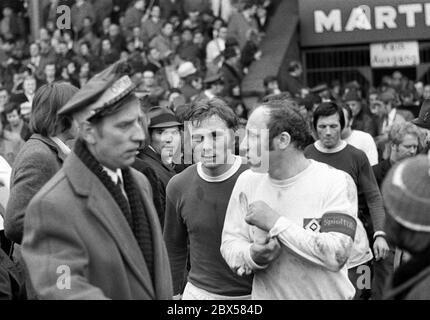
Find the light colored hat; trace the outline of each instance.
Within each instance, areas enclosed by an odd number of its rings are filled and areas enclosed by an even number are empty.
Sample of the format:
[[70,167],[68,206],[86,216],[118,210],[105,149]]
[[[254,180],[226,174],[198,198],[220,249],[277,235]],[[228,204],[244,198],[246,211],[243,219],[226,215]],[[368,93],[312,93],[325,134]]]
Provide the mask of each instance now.
[[192,62],[187,62],[189,61],[182,63],[178,68],[177,72],[180,78],[185,78],[197,72],[197,70],[193,64]]

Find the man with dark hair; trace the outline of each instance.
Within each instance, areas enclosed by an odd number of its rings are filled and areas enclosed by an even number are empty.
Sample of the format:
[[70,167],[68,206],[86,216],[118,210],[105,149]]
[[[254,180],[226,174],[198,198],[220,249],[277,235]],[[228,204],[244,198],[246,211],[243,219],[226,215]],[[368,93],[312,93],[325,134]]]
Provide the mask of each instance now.
[[[234,139],[237,126],[237,118],[230,107],[222,100],[214,98],[209,100],[201,100],[193,104],[185,116],[186,131],[185,139],[190,139],[195,164],[173,178],[169,183],[167,189],[166,220],[164,231],[164,236],[171,263],[174,286],[174,294],[182,294],[185,267],[187,256],[187,245],[189,241],[190,263],[190,270],[188,276],[188,282],[183,293],[182,299],[250,299],[252,277],[243,278],[233,273],[220,255],[221,235],[226,211],[231,192],[238,177],[248,166],[243,165],[240,157],[234,155]],[[189,188],[182,187],[189,184]]]
[[20,105],[16,102],[10,101],[5,106],[4,114],[8,123],[5,127],[4,130],[15,134],[20,136],[23,141],[27,141],[31,135],[31,131],[28,126],[24,121],[21,116],[20,111]]
[[247,133],[240,146],[246,153],[251,170],[247,170],[239,177],[233,190],[227,210],[222,237],[221,252],[229,266],[239,274],[249,274],[254,271],[252,299],[351,299],[354,294],[354,288],[348,278],[346,265],[353,246],[356,229],[357,197],[356,188],[352,180],[346,173],[321,163],[305,158],[303,151],[308,140],[309,131],[306,122],[300,114],[288,106],[288,101],[274,101],[258,106],[251,115],[246,126]]
[[[142,123],[143,116],[138,99],[133,93],[134,85],[128,76],[129,69],[124,62],[119,62],[95,76],[74,95],[59,111],[58,115],[71,115],[79,127],[78,136],[73,152],[67,157],[62,168],[33,198],[26,211],[22,249],[23,256],[36,292],[43,299],[170,299],[172,295],[171,281],[168,258],[156,212],[153,204],[151,187],[145,176],[129,167],[134,163],[138,149],[145,139]],[[64,272],[69,276],[63,284],[59,278]]]
[[[358,216],[363,223],[369,239],[373,244],[374,255],[376,260],[384,259],[388,253],[389,249],[383,230],[385,213],[381,195],[374,175],[366,155],[361,151],[341,140],[341,132],[345,126],[345,118],[341,107],[332,102],[324,102],[316,109],[314,113],[313,123],[318,139],[314,144],[308,146],[305,151],[306,157],[313,160],[323,162],[347,173],[353,178],[358,190]],[[358,283],[354,280],[357,280],[356,267],[371,260],[371,254],[365,254],[349,262],[350,272],[350,276],[355,286]],[[357,290],[357,298],[363,294]]]
[[[170,180],[176,173],[175,166],[180,161],[177,157],[180,152],[181,140],[180,128],[181,124],[177,120],[174,114],[169,109],[161,107],[153,107],[148,111],[149,121],[148,129],[149,131],[148,143],[138,155],[137,157],[145,164],[151,167],[155,171],[161,182],[163,190],[166,190],[167,185]],[[160,219],[161,225],[164,224],[164,218]]]
[[226,97],[231,97],[236,99],[240,99],[241,93],[241,88],[240,88],[243,77],[243,74],[241,70],[239,65],[240,59],[240,49],[236,45],[231,47],[226,47],[223,53],[224,58],[224,62],[220,70],[224,80],[224,90],[222,95]]

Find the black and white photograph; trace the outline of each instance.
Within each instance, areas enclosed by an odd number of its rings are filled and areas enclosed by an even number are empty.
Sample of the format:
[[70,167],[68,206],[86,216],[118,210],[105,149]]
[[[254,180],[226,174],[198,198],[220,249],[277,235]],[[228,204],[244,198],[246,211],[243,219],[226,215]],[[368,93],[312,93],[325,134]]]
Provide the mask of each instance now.
[[286,311],[279,301],[358,300],[377,307],[377,300],[430,300],[430,0],[0,0],[0,300],[146,300],[147,319],[237,318],[274,319]]

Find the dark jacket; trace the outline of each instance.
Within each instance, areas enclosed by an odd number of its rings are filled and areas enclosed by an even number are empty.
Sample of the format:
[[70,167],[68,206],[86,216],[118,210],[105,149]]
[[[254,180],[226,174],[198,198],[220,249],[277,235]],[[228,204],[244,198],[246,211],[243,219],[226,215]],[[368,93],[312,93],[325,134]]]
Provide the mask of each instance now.
[[11,240],[17,243],[21,243],[23,235],[23,230],[25,211],[29,203],[34,196],[43,186],[48,181],[59,171],[66,156],[51,139],[42,136],[34,133],[24,145],[18,154],[15,160],[11,176],[11,180],[10,195],[6,210],[4,222],[5,232],[6,236]]
[[147,145],[137,157],[145,163],[145,164],[153,169],[159,178],[162,184],[163,189],[166,190],[167,185],[170,180],[176,173],[173,167],[163,164],[160,155],[154,151]]
[[20,275],[18,267],[13,263],[5,252],[0,248],[0,300],[20,300],[25,299],[25,286]]
[[391,160],[387,159],[380,162],[372,167],[373,171],[379,187],[381,190],[382,184],[382,183],[388,173],[388,172],[392,166]]
[[394,275],[389,283],[385,296],[385,300],[430,300],[430,255],[428,249],[426,252],[412,257],[412,259],[402,265],[395,271]]
[[237,86],[240,88],[243,77],[243,75],[241,71],[226,63],[223,63],[220,72],[222,74],[224,82],[224,90],[222,94],[224,96],[234,97],[233,96],[233,88]]
[[157,212],[161,226],[162,230],[164,226],[165,206],[165,201],[166,191],[164,186],[163,188],[163,183],[157,175],[154,169],[141,159],[137,158],[135,162],[132,167],[145,175],[151,185],[154,205]]
[[352,129],[354,130],[358,130],[363,131],[369,133],[372,137],[376,137],[378,134],[378,128],[377,121],[374,119],[369,115],[362,110],[361,110],[359,114],[353,119]]
[[[173,294],[169,262],[156,212],[152,200],[152,191],[147,178],[134,169],[130,169],[150,225],[153,247],[154,276],[151,277],[138,243],[123,213],[109,191],[91,170],[87,167],[73,151],[66,159],[62,168],[40,191],[30,203],[25,219],[25,229],[22,250],[23,257],[28,268],[33,285],[39,297],[43,299],[73,299],[160,300],[171,299]],[[70,286],[66,289],[58,286],[59,277],[67,272],[70,276]]]

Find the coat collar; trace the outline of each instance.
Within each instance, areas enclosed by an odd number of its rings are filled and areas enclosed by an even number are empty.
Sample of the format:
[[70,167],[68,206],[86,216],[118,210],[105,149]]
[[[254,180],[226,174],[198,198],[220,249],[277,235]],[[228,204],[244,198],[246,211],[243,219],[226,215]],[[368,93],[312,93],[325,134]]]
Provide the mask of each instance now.
[[[149,296],[155,298],[155,293],[154,288],[149,271],[145,264],[143,256],[136,240],[120,208],[107,189],[102,183],[85,165],[73,151],[66,160],[63,166],[63,169],[74,191],[78,194],[88,198],[87,203],[87,208],[100,222],[108,231],[117,244],[125,259],[138,280],[139,280]],[[141,188],[139,188],[140,196],[144,199],[149,196],[142,192]],[[156,229],[155,221],[150,219],[151,229]],[[133,176],[136,180],[134,169],[132,169]],[[147,204],[144,210],[148,210]]]
[[174,171],[173,167],[170,167],[164,164],[161,159],[161,156],[148,146],[146,146],[142,151],[142,153],[156,161],[167,170],[171,172],[175,172]]
[[38,140],[44,143],[45,144],[56,153],[56,154],[63,164],[67,156],[59,147],[56,143],[49,138],[47,137],[45,137],[39,134],[34,134],[29,138],[31,139]]

